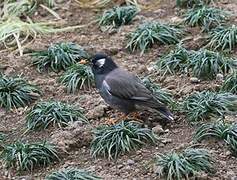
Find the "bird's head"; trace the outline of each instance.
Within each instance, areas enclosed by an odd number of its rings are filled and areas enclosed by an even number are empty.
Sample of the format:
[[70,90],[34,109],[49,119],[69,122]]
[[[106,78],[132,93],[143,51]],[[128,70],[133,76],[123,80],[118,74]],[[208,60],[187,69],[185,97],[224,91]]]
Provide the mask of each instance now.
[[92,59],[92,70],[94,74],[107,74],[118,67],[114,61],[108,56],[104,54],[100,53],[98,53],[94,55]]

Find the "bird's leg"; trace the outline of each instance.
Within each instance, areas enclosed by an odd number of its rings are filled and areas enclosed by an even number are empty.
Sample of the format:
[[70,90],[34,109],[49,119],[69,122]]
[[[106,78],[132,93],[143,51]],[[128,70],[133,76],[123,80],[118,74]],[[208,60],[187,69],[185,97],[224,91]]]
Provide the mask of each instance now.
[[106,120],[105,124],[109,125],[113,125],[123,120],[127,119],[127,115],[125,114],[120,114],[120,116],[115,119],[116,118],[110,118],[107,120]]

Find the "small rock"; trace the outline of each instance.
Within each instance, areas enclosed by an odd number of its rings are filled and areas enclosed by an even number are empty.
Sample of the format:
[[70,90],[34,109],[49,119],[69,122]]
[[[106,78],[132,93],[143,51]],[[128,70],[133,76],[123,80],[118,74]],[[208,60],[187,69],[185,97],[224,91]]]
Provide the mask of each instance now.
[[127,162],[128,165],[132,165],[135,164],[135,161],[131,159],[128,159]]
[[191,77],[190,80],[191,83],[199,83],[201,81],[196,77]]
[[162,139],[161,142],[165,144],[170,143],[173,141],[170,139]]
[[158,125],[152,128],[153,133],[157,134],[161,134],[165,132],[164,131],[161,125]]
[[216,80],[219,81],[223,81],[224,77],[223,74],[218,73],[216,76]]
[[226,153],[226,156],[230,156],[232,153],[230,151],[226,151],[225,155]]
[[160,149],[161,148],[165,147],[165,144],[161,143],[159,145]]
[[101,105],[96,106],[95,108],[90,111],[89,112],[87,115],[88,119],[96,119],[102,117],[103,117],[106,107],[106,106],[101,104]]

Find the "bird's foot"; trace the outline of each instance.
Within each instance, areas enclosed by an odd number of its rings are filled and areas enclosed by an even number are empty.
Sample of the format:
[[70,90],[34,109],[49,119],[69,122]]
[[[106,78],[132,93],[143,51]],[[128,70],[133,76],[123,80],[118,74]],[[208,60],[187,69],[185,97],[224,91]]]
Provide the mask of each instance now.
[[105,124],[110,125],[116,125],[114,124],[121,122],[119,121],[123,121],[129,118],[126,116],[128,115],[122,114],[120,116],[115,119],[116,118],[110,118],[107,120],[106,120]]

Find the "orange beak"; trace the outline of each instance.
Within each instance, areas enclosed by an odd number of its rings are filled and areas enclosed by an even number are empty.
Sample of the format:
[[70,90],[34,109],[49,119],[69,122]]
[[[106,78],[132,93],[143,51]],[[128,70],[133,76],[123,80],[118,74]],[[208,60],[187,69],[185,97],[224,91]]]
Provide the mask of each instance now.
[[79,64],[84,64],[84,65],[88,63],[85,59],[81,59],[83,60],[80,60]]

